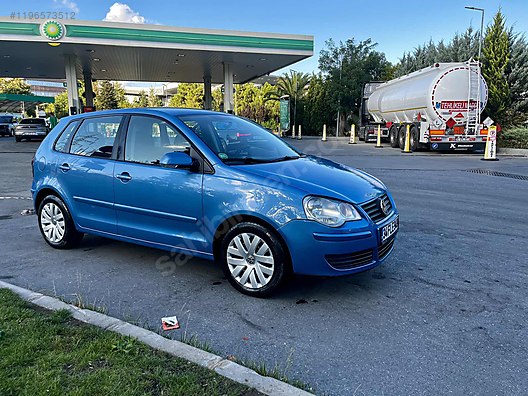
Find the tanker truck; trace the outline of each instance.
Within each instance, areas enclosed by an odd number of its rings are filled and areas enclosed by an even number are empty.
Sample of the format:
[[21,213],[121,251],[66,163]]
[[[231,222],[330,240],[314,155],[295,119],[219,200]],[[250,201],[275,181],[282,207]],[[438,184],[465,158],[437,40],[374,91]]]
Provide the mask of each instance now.
[[381,130],[382,138],[390,142],[391,147],[404,148],[407,126],[410,132],[410,145],[412,150],[425,149],[436,151],[475,151],[484,150],[487,137],[487,128],[480,123],[480,115],[487,102],[488,94],[487,84],[481,74],[479,62],[471,60],[467,62],[447,63],[437,63],[431,66],[386,82],[374,82],[366,84],[363,91],[363,97],[360,107],[360,127],[358,131],[359,139],[367,141],[377,141],[378,126]]

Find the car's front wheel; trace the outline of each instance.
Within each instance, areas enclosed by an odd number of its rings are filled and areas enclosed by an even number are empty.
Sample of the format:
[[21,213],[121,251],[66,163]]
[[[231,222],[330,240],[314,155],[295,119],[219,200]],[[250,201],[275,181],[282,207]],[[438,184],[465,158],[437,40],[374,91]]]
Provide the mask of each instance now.
[[40,230],[46,242],[51,246],[57,249],[67,249],[75,246],[81,241],[83,234],[77,231],[69,211],[63,201],[59,198],[53,195],[49,195],[43,199],[39,206],[38,213],[38,221]]
[[257,297],[263,297],[268,296],[278,289],[285,277],[287,268],[287,256],[283,250],[281,242],[274,233],[261,225],[249,222],[242,222],[230,229],[222,240],[221,249],[221,260],[225,276],[236,289],[245,294]]

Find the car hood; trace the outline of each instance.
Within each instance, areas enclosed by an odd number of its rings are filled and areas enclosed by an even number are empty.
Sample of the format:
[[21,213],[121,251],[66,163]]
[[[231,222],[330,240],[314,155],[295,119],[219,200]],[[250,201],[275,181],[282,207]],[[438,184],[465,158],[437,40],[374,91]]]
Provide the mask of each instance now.
[[352,168],[323,158],[312,156],[308,156],[293,160],[269,163],[246,165],[239,166],[245,173],[257,176],[262,184],[279,187],[289,186],[310,194],[331,197],[355,203],[362,203],[382,194],[386,191],[386,187],[377,179],[364,172]]

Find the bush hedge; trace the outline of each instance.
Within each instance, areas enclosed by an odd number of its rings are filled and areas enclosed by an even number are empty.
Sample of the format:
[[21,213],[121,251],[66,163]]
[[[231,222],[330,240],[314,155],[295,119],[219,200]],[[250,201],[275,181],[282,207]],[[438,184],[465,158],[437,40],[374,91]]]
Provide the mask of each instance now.
[[513,128],[501,131],[498,135],[498,146],[506,148],[515,148],[528,149],[528,128]]

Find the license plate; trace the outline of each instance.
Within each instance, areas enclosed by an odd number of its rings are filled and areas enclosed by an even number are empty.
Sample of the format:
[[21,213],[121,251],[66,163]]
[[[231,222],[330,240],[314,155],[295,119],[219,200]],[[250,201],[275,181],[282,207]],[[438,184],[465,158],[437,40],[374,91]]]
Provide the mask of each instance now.
[[382,244],[390,238],[398,231],[399,227],[399,217],[398,217],[390,223],[384,226],[380,229],[380,236],[381,242]]

